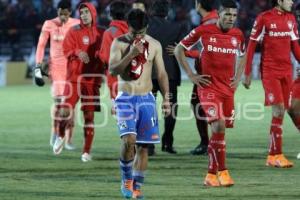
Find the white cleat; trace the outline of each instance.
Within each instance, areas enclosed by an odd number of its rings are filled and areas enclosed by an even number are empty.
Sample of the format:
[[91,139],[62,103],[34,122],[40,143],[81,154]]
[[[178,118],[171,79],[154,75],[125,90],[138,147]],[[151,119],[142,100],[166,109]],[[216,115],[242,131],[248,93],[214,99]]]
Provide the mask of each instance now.
[[65,143],[65,149],[68,150],[72,151],[76,149],[76,147],[71,143]]
[[300,153],[298,153],[297,158],[298,159],[300,159]]
[[51,133],[50,140],[49,145],[50,143],[50,145],[52,148],[54,144],[57,137],[57,134],[53,133]]
[[92,156],[91,155],[87,153],[83,153],[81,157],[82,162],[87,162],[92,161]]
[[64,145],[64,140],[65,142],[64,138],[60,137],[57,137],[53,146],[53,153],[56,155],[60,154],[63,149]]

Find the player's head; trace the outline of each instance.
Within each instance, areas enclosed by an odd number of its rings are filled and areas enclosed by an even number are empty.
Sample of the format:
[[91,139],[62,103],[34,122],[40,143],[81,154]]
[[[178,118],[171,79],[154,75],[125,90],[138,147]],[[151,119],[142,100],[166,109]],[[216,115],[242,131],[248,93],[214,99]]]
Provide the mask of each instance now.
[[168,15],[169,7],[169,2],[166,0],[155,0],[151,8],[151,13],[152,15],[162,17],[166,17]]
[[147,14],[139,9],[132,9],[127,15],[127,21],[129,28],[129,32],[131,33],[134,38],[139,37],[143,37],[146,33],[147,28],[148,26],[148,22],[149,20]]
[[283,11],[287,12],[291,12],[292,11],[292,7],[294,2],[294,0],[272,0],[273,7],[276,7]]
[[117,20],[124,20],[125,18],[125,17],[127,10],[127,5],[124,1],[120,1],[119,0],[112,2],[110,5],[110,14],[112,18],[112,19]]
[[218,25],[225,31],[229,30],[229,29],[233,28],[234,25],[237,19],[238,9],[237,5],[235,0],[222,0],[221,3],[221,5],[219,9],[219,16]]
[[143,0],[135,0],[132,5],[132,9],[139,9],[143,11],[144,12],[146,12],[147,8],[147,5],[145,1]]
[[209,12],[213,10],[214,0],[195,0],[195,8],[199,14],[201,9],[202,9],[206,11],[207,12]]
[[65,23],[69,18],[71,14],[71,4],[69,0],[61,0],[58,4],[57,9],[57,13],[59,18],[62,23]]
[[81,4],[79,8],[79,12],[81,21],[83,25],[88,26],[92,24],[93,20],[92,14],[90,10],[86,5],[85,3],[83,4]]

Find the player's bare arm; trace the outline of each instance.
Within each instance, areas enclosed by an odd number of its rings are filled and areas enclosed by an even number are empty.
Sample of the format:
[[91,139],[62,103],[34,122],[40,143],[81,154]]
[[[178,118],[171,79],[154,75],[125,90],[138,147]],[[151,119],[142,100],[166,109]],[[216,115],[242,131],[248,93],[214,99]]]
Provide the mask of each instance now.
[[143,46],[142,42],[138,42],[138,43],[132,45],[128,53],[122,57],[122,51],[124,47],[121,42],[117,39],[115,39],[112,44],[112,46],[110,52],[109,70],[112,75],[119,75],[125,72],[125,70],[129,65],[133,58],[134,58],[138,55],[143,52]]
[[202,75],[194,74],[190,67],[188,63],[185,55],[184,52],[185,49],[184,48],[181,44],[178,44],[175,49],[175,55],[178,62],[181,65],[191,81],[198,86],[205,85],[207,85],[211,84],[210,77],[210,75]]
[[165,115],[169,115],[171,111],[169,100],[169,87],[168,76],[166,72],[162,56],[162,49],[161,44],[157,41],[156,40],[154,44],[157,50],[154,59],[154,65],[156,70],[157,76],[157,78],[159,85],[160,86],[163,98],[162,109]]
[[237,70],[235,76],[234,76],[230,85],[231,88],[237,88],[240,81],[245,68],[246,58],[246,56],[244,55],[242,56],[240,56],[238,60],[237,66]]

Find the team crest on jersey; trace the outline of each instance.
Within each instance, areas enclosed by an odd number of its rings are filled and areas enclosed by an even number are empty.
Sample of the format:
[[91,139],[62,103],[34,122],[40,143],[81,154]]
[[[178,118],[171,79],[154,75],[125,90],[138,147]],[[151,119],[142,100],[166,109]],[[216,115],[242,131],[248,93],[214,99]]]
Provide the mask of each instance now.
[[287,23],[289,29],[293,29],[293,22],[289,20]]
[[217,42],[217,39],[214,37],[210,37],[210,42],[215,43]]
[[274,95],[273,93],[269,93],[268,96],[268,98],[271,103],[274,102],[274,98],[275,100]]
[[235,47],[237,47],[237,45],[238,43],[236,38],[234,37],[232,37],[231,40],[232,45]]
[[210,107],[208,110],[208,114],[212,117],[215,117],[216,115],[216,109],[214,107]]
[[84,45],[88,45],[89,43],[89,37],[87,36],[83,36],[82,41]]

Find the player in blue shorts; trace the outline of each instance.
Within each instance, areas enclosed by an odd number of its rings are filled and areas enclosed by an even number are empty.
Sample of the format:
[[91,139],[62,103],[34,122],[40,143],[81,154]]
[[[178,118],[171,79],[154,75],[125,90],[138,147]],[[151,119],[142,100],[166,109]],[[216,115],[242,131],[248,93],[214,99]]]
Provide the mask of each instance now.
[[160,143],[156,105],[155,99],[151,92],[152,88],[152,82],[151,78],[152,70],[152,66],[154,66],[161,89],[162,87],[163,99],[162,108],[165,115],[170,114],[170,106],[168,98],[168,78],[162,57],[162,49],[159,42],[146,34],[148,19],[147,15],[136,8],[129,12],[127,21],[129,26],[129,30],[128,34],[121,36],[113,41],[111,49],[109,68],[111,74],[118,75],[119,91],[118,95],[115,100],[118,125],[120,136],[122,140],[121,145],[120,165],[121,173],[121,192],[125,198],[132,198],[142,199],[141,187],[144,181],[145,171],[147,167],[148,159],[148,153],[147,144]]

